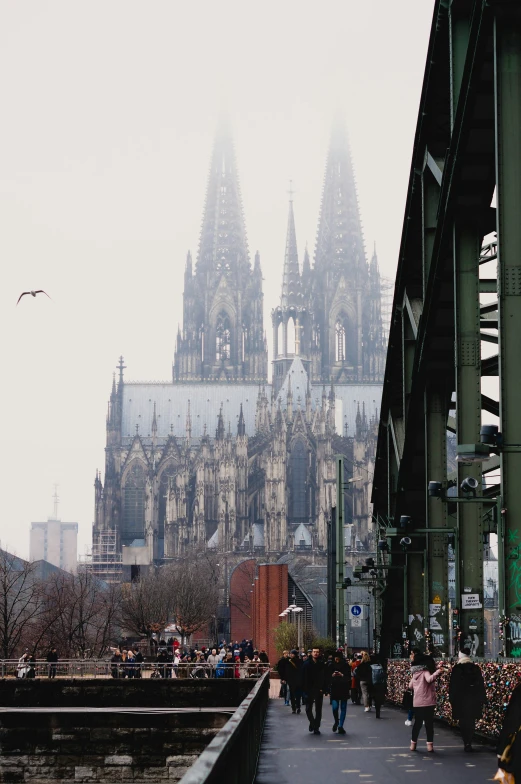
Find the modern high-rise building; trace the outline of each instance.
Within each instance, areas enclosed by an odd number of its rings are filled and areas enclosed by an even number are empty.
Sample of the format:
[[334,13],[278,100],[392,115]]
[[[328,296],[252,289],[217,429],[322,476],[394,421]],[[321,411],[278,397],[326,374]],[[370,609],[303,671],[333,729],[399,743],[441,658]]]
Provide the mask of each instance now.
[[30,562],[44,560],[68,572],[75,574],[77,570],[77,549],[78,523],[72,523],[62,522],[58,517],[58,497],[55,489],[54,500],[54,514],[44,522],[31,522],[30,541]]

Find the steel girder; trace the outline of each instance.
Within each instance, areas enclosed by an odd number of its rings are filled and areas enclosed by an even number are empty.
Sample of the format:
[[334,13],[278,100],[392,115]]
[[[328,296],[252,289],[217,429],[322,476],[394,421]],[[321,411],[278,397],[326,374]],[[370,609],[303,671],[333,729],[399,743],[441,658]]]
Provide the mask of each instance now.
[[[500,457],[501,483],[485,495],[496,496],[503,513],[496,516],[507,556],[506,584],[499,587],[504,614],[512,619],[511,628],[521,627],[521,495],[515,493],[515,478],[521,475],[521,417],[519,371],[521,314],[521,11],[516,0],[438,0],[435,6],[414,146],[392,313],[372,500],[376,516],[398,524],[402,515],[413,519],[406,533],[412,540],[408,556],[399,545],[399,535],[389,538],[392,565],[404,566],[405,580],[398,570],[388,570],[382,617],[382,651],[390,651],[404,636],[413,643],[432,644],[440,651],[449,654],[448,591],[447,569],[449,530],[455,529],[456,605],[460,611],[461,637],[473,643],[475,653],[483,655],[483,516],[492,510],[490,496],[481,503],[483,465],[459,463],[455,479],[458,487],[464,477],[478,478],[477,501],[449,503],[427,495],[428,480],[437,480],[447,492],[447,431],[455,432],[458,445],[479,443],[483,409],[499,417],[505,445]],[[481,393],[481,378],[499,375],[499,401]],[[480,294],[497,294],[497,301],[480,302]],[[483,245],[483,238],[496,230],[499,238]],[[487,271],[497,261],[499,283]],[[508,653],[516,652],[516,639],[510,634]],[[490,205],[497,185],[497,214]],[[482,347],[498,345],[497,355]],[[437,617],[429,621],[429,606]]]

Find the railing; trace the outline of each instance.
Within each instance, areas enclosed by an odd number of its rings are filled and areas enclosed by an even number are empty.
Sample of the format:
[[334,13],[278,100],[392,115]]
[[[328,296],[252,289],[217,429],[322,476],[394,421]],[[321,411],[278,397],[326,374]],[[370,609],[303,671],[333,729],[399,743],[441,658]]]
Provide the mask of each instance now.
[[236,663],[212,665],[207,662],[185,663],[178,664],[159,662],[125,663],[94,659],[74,659],[72,660],[61,660],[54,664],[41,660],[31,663],[20,664],[18,660],[0,660],[0,678],[22,677],[27,678],[130,678],[179,678],[183,679],[226,678],[239,678],[258,679],[270,668],[267,664],[240,664]]
[[269,672],[266,671],[226,724],[218,733],[181,780],[180,784],[244,784],[253,784],[256,773],[262,735],[268,702],[269,690]]

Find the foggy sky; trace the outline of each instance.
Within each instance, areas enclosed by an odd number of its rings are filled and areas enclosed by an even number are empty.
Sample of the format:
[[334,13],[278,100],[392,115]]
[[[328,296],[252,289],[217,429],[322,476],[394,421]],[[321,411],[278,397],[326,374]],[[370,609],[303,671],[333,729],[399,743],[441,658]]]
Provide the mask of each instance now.
[[[266,0],[262,3],[111,0],[106,1],[0,0],[0,187],[1,321],[2,507],[0,537],[2,546],[28,557],[30,522],[44,520],[52,513],[53,483],[59,483],[61,520],[79,522],[79,552],[91,544],[94,470],[104,468],[105,418],[113,371],[121,353],[125,359],[127,380],[170,380],[177,324],[182,320],[182,276],[187,249],[196,256],[214,128],[221,110],[228,111],[233,129],[250,254],[259,249],[264,276],[265,326],[271,345],[270,311],[279,301],[287,216],[289,179],[293,180],[295,217],[300,260],[307,241],[313,255],[330,125],[335,114],[341,111],[349,133],[367,254],[376,243],[382,273],[392,278],[396,266],[417,113],[434,1],[336,0],[317,2]],[[20,292],[43,287],[53,299],[26,297],[15,307]]]

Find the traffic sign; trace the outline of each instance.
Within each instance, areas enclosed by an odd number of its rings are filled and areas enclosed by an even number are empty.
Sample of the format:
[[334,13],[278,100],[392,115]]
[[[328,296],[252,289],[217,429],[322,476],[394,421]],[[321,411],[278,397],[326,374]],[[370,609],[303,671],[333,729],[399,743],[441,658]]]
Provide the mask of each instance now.
[[354,604],[349,606],[349,617],[352,619],[364,619],[364,606],[362,605]]

